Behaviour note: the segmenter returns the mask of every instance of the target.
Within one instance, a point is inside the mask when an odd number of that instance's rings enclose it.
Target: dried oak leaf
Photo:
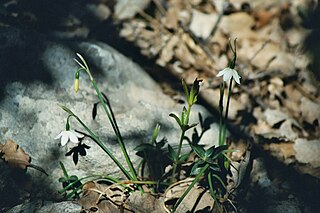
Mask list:
[[[11,140],[6,140],[8,141],[4,144],[0,144],[0,154],[3,159],[12,167],[24,169],[28,168],[27,167],[30,163],[31,159],[30,157],[18,144]]]
[[[121,210],[125,213],[132,212],[130,208],[124,203],[127,198],[127,196],[123,190],[119,185],[115,184],[111,185],[101,184],[97,182],[90,181],[85,184],[82,189],[83,193],[82,197],[77,201],[82,207],[85,210],[89,212],[103,213],[104,212],[117,212]]]
[[[42,168],[37,166],[30,163],[31,161],[31,157],[15,142],[11,140],[6,140],[8,141],[4,144],[0,144],[0,157],[12,167],[15,168],[23,169],[27,169],[27,167],[31,167],[38,170],[38,171],[42,172],[47,175],[49,175]]]
[[[214,209],[215,203],[209,192],[197,184],[196,184],[186,196],[177,208],[176,211],[177,213],[188,212],[192,212],[201,211],[199,212],[210,211]],[[164,198],[163,200],[162,207],[165,211],[169,213],[172,206],[182,195],[185,191],[190,185],[194,178],[188,178],[177,182],[168,187],[168,188],[164,194]]]

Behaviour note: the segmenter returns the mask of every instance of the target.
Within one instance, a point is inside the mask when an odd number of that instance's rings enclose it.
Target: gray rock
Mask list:
[[[176,144],[179,139],[180,132],[174,120],[167,115],[172,112],[179,114],[183,105],[177,103],[164,94],[156,82],[137,65],[104,43],[90,42],[82,42],[64,43],[60,41],[54,41],[37,34],[7,28],[0,30],[0,41],[6,41],[0,48],[0,70],[1,74],[0,89],[1,93],[0,100],[0,140],[3,144],[8,138],[16,141],[32,158],[32,163],[45,169],[49,173],[49,178],[36,170],[28,169],[27,174],[32,184],[29,196],[41,196],[52,199],[60,198],[57,192],[62,187],[58,180],[63,174],[58,161],[63,162],[70,175],[76,175],[82,177],[92,174],[107,174],[117,177],[123,177],[119,170],[106,154],[92,141],[86,144],[92,147],[87,151],[87,155],[79,158],[79,163],[75,167],[71,157],[66,157],[65,153],[74,145],[70,143],[63,147],[59,147],[59,141],[54,139],[65,127],[67,115],[57,104],[66,105],[75,113],[94,131],[121,162],[126,163],[116,142],[112,129],[103,110],[99,107],[97,119],[92,121],[91,112],[94,103],[98,100],[91,85],[88,77],[85,73],[81,73],[80,80],[80,90],[76,95],[73,89],[74,74],[78,67],[73,59],[76,52],[81,53],[87,60],[99,87],[109,98],[112,105],[129,154],[135,163],[139,160],[132,149],[141,143],[149,141],[154,127],[158,122],[161,126],[160,137],[167,136],[169,143]],[[210,130],[204,135],[204,143],[214,144],[218,135],[216,126],[212,125]],[[198,111],[206,118],[210,114],[200,106],[196,106],[191,116],[191,122],[198,122]],[[84,130],[75,119],[71,119],[71,129]],[[3,188],[0,188],[0,198],[6,193]],[[0,171],[0,180],[2,180],[4,171]]]
[[[75,203],[70,201],[58,202],[59,203],[47,202],[35,201],[33,202],[28,202],[18,205],[7,211],[7,213],[22,213],[20,212],[27,213],[31,212],[40,213],[78,213],[81,211],[82,207],[79,205]]]

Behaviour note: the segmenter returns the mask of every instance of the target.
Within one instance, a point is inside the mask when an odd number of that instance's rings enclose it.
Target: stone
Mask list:
[[[66,201],[54,203],[52,202],[32,201],[34,202],[28,202],[18,205],[7,211],[7,213],[14,213],[27,212],[44,213],[42,212],[51,213],[58,213],[56,212],[63,213],[77,213],[81,212],[82,207],[74,202],[70,201]]]
[[[173,112],[180,115],[183,105],[176,102],[164,94],[156,82],[144,71],[140,67],[106,44],[97,42],[66,42],[50,39],[32,32],[26,32],[10,28],[0,29],[0,42],[4,42],[0,47],[0,70],[1,74],[0,87],[1,94],[0,99],[0,129],[5,130],[0,132],[0,142],[3,143],[10,138],[20,145],[32,158],[32,163],[45,169],[49,177],[29,167],[26,176],[21,179],[29,177],[31,186],[28,191],[31,197],[41,197],[48,200],[62,198],[58,191],[62,187],[58,180],[63,174],[58,162],[62,161],[70,175],[76,175],[80,178],[93,174],[103,174],[123,178],[120,171],[107,155],[92,141],[86,143],[91,147],[87,152],[86,156],[80,156],[78,164],[74,165],[72,158],[64,155],[74,146],[70,143],[63,147],[59,146],[60,141],[53,139],[65,128],[67,115],[58,105],[66,105],[76,114],[92,129],[123,164],[125,164],[124,158],[116,142],[114,134],[106,116],[103,112],[102,107],[98,107],[98,114],[95,121],[91,116],[93,104],[98,101],[87,74],[82,72],[80,76],[80,88],[77,94],[73,91],[73,84],[75,72],[79,67],[74,61],[77,52],[81,53],[87,61],[98,86],[109,98],[128,151],[135,166],[140,161],[133,149],[139,144],[150,141],[153,130],[158,122],[161,126],[159,138],[166,136],[170,144],[178,144],[180,133],[178,126],[173,119],[169,117],[169,113]],[[218,137],[217,126],[212,124],[210,130],[205,133],[203,143],[208,144],[216,143],[213,136]],[[190,122],[198,122],[198,113],[201,112],[203,119],[211,115],[203,107],[196,105],[191,115]],[[76,120],[71,117],[70,121],[71,129],[84,130]],[[6,179],[2,179],[4,171],[0,170],[0,179],[2,184],[6,184]],[[0,198],[6,195],[5,188],[0,188]],[[23,190],[22,186],[19,190]]]

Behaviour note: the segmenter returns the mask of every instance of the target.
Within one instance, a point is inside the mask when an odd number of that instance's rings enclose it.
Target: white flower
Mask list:
[[[63,131],[54,139],[58,139],[61,138],[61,145],[64,146],[66,145],[69,140],[73,143],[78,144],[79,142],[78,138],[80,138],[84,137],[83,135],[72,130],[65,130],[67,131]]]
[[[240,84],[240,80],[241,76],[239,76],[238,72],[235,70],[228,67],[224,69],[217,74],[217,77],[223,76],[223,79],[225,82],[230,80],[231,78],[232,76],[233,78],[236,82],[236,83]]]

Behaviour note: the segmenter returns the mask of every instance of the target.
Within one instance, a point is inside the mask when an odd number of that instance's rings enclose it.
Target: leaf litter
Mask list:
[[[285,164],[292,167],[301,173],[320,178],[320,167],[317,153],[320,153],[320,102],[319,83],[308,67],[312,60],[306,52],[303,45],[310,31],[303,26],[303,21],[299,13],[310,6],[306,2],[296,1],[249,1],[233,0],[223,5],[223,1],[197,1],[169,0],[164,5],[154,4],[154,12],[138,11],[135,17],[123,21],[120,36],[134,43],[146,57],[154,59],[158,65],[163,67],[176,77],[185,79],[186,83],[191,83],[196,77],[205,80],[200,94],[205,101],[217,109],[218,104],[219,84],[215,77],[217,73],[228,65],[228,39],[237,37],[239,46],[237,70],[242,78],[241,86],[234,88],[234,94],[231,99],[230,120],[253,139],[255,145],[261,148]],[[234,147],[240,147],[240,155],[244,155],[246,148],[238,144],[239,140],[234,137],[231,141]]]

